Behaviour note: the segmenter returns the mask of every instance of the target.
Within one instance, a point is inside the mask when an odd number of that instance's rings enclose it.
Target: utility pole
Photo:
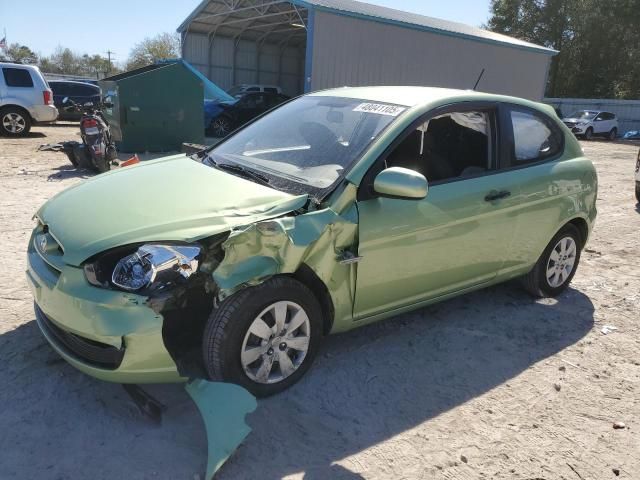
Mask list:
[[[115,53],[109,50],[105,53],[108,55],[108,72],[106,73],[110,73],[111,71],[112,66],[111,61],[111,56]]]

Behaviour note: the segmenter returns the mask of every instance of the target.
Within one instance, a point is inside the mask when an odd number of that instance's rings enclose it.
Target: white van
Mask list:
[[[22,136],[28,134],[33,124],[52,122],[56,120],[58,112],[53,103],[53,96],[52,91],[39,69],[33,66],[11,63],[0,63],[0,134],[11,136]]]

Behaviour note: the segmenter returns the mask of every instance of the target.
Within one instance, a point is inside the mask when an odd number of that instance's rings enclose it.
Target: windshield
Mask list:
[[[402,106],[370,102],[364,100],[339,97],[313,96],[304,96],[285,104],[237,133],[210,152],[211,158],[218,163],[233,162],[274,177],[272,186],[296,193],[307,193],[314,189],[324,189],[334,184],[345,170],[362,155],[367,148],[389,124],[407,108]]]
[[[598,113],[597,111],[588,111],[584,110],[582,111],[577,111],[572,114],[569,118],[571,118],[583,120],[591,120],[595,118]]]

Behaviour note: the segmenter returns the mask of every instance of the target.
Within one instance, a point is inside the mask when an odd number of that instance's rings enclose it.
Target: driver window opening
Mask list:
[[[430,183],[478,175],[491,169],[489,113],[485,112],[468,111],[449,113],[432,118],[412,132],[386,158],[385,167],[404,167],[418,172],[425,176]]]

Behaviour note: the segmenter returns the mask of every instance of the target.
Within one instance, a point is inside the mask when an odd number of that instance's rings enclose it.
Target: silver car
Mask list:
[[[52,122],[57,119],[58,112],[53,103],[53,93],[38,67],[11,63],[0,63],[0,134],[11,136],[22,136],[28,134],[33,124]]]

